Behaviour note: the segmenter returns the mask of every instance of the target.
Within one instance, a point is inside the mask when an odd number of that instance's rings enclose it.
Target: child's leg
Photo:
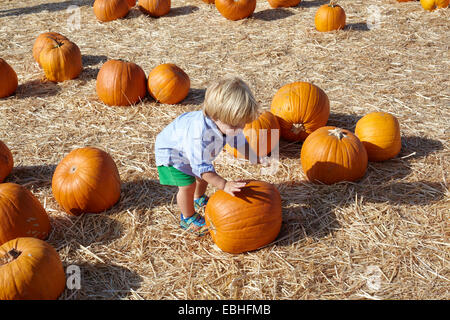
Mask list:
[[[196,177],[196,184],[194,196],[194,199],[197,199],[204,195],[206,191],[208,184],[205,180]]]
[[[177,195],[177,203],[181,212],[185,218],[191,217],[195,212],[194,207],[194,195],[196,188],[196,182],[193,183],[187,186],[180,186]]]

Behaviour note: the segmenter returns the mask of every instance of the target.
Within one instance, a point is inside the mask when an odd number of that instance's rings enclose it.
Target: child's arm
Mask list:
[[[242,190],[240,189],[246,185],[246,183],[244,182],[228,181],[223,178],[216,173],[214,172],[204,172],[201,177],[204,180],[215,187],[221,190],[223,190],[233,196],[235,196],[234,192],[238,192]]]

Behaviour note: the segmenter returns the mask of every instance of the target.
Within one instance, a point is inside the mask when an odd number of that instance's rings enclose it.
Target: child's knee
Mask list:
[[[196,182],[195,181],[191,184],[186,186],[179,186],[179,191],[177,192],[182,193],[194,193],[195,191],[196,186]]]

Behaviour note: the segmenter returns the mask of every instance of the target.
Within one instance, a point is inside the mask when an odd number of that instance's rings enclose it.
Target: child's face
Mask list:
[[[243,128],[244,128],[246,123],[242,123],[236,126],[232,126],[224,123],[219,120],[216,120],[215,122],[220,131],[224,134],[228,136],[235,136],[240,132],[241,132]]]

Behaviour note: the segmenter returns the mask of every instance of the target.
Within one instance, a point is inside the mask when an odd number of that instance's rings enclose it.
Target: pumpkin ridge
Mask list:
[[[255,220],[254,217],[248,217],[244,219],[242,219],[242,218],[233,222],[234,223],[227,223],[228,226],[232,226],[235,224],[245,224],[242,222],[249,221],[253,221]],[[259,205],[259,206],[246,207],[243,209],[239,210],[235,210],[234,213],[237,214],[244,212],[247,210],[253,209],[253,210],[261,207],[262,208],[266,206]],[[277,219],[273,219],[267,220],[267,217],[271,217],[274,215],[267,215],[264,220],[263,222],[256,224],[258,225],[262,225],[272,221]],[[228,217],[224,217],[224,218],[219,220],[228,220]],[[225,229],[219,229],[223,231]],[[252,225],[251,227],[255,226],[256,225]],[[242,227],[245,228],[249,228],[247,227]]]

